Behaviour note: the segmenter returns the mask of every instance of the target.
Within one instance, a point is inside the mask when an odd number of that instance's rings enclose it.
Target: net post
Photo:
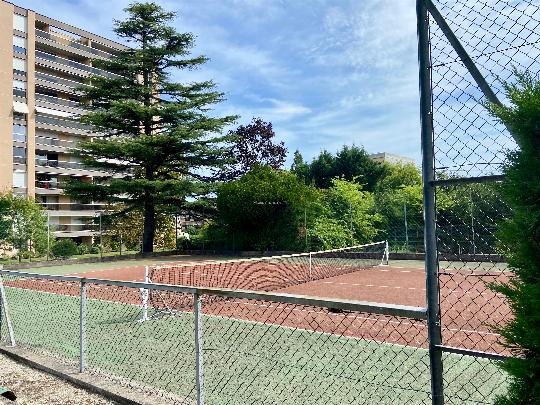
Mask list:
[[[142,316],[139,322],[143,322],[149,320],[148,313],[148,308],[149,290],[144,288],[140,289],[141,298]],[[149,266],[145,266],[144,280],[145,284],[150,282],[149,275]]]
[[[309,281],[312,281],[312,254],[313,253],[309,252]]]
[[[389,263],[389,245],[388,241],[385,241],[385,247],[382,258],[381,265],[388,265]]]
[[[6,322],[10,344],[14,348],[16,345],[15,337],[7,303],[7,299],[3,283],[2,275],[0,273],[0,327],[1,325],[2,313],[3,311]],[[3,268],[0,264],[0,270]]]
[[[85,371],[86,367],[86,315],[87,293],[87,287],[85,279],[80,280],[80,337],[80,343],[79,347],[80,351],[79,362],[79,372],[82,373]]]
[[[203,359],[203,341],[202,330],[201,307],[200,295],[197,293],[193,293],[194,303],[194,315],[195,337],[195,370],[197,405],[204,405],[204,382]]]

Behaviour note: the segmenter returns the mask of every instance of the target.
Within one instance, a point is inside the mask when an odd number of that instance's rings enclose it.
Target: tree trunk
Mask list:
[[[144,224],[143,235],[142,252],[145,253],[153,252],[153,244],[155,232],[155,207],[153,202],[146,201],[144,207]]]

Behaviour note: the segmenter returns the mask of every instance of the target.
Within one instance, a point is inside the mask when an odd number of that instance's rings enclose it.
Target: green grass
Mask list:
[[[429,377],[427,350],[303,330],[213,316],[203,316],[203,347],[206,403],[211,404],[353,404],[357,403],[388,404],[423,404],[429,402]],[[94,300],[88,300],[87,331],[88,363],[90,368],[152,386],[192,400],[194,396],[194,327],[192,314],[187,313],[174,317],[162,317],[139,324],[140,307]],[[79,351],[79,301],[77,297],[64,296],[7,287],[7,296],[18,344],[76,362]],[[445,358],[446,380],[461,382],[447,387],[447,402],[452,403],[468,403],[489,402],[505,388],[504,378],[493,363],[488,361],[447,354]]]

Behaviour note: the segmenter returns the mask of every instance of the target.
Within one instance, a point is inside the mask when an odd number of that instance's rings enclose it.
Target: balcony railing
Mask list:
[[[75,101],[69,100],[64,99],[52,96],[36,93],[35,96],[36,100],[58,105],[62,105],[75,108],[84,109],[84,106],[80,103]]]
[[[64,65],[72,67],[79,70],[87,72],[91,74],[108,77],[114,77],[118,75],[90,66],[77,62],[64,58],[41,51],[36,51],[36,57],[39,58]]]
[[[27,161],[26,157],[17,156],[13,156],[13,163],[22,164],[26,164],[27,162]]]
[[[61,161],[45,159],[41,158],[36,158],[36,165],[41,166],[49,167],[62,168],[82,170],[92,170],[88,168],[83,164],[78,162]]]
[[[50,138],[46,137],[36,136],[36,145],[45,145],[56,146],[66,148],[75,148],[77,143],[73,141],[59,140],[61,139],[54,138]]]
[[[36,72],[35,75],[37,79],[40,79],[49,82],[58,84],[72,88],[74,90],[75,90],[80,86],[84,84],[81,82],[66,79],[47,74],[40,72]]]
[[[51,224],[53,231],[66,232],[71,232],[92,231],[98,231],[98,228],[99,229],[97,224]]]
[[[81,123],[74,120],[63,119],[39,114],[36,114],[36,123],[47,124],[64,127],[69,128],[74,128],[83,130],[91,132],[93,129],[92,127]]]
[[[59,184],[57,180],[53,180],[43,181],[36,180],[35,183],[35,187],[38,188],[50,190],[55,190],[60,189]]]
[[[61,203],[57,202],[53,203],[47,202],[43,202],[39,203],[47,210],[52,211],[57,211],[61,210],[66,211],[93,211],[101,209],[103,206],[103,204],[96,204],[98,203],[93,204],[71,203]]]
[[[36,29],[36,36],[50,40],[62,45],[66,46],[70,46],[77,49],[84,51],[103,58],[110,58],[113,54],[87,46],[75,41],[72,41],[50,33]]]

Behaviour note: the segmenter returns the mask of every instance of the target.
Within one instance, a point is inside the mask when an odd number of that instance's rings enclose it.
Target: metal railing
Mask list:
[[[49,202],[40,202],[40,205],[46,209],[46,210],[53,211],[65,210],[68,211],[93,211],[101,209],[104,205],[103,204],[93,203],[66,203],[57,202],[53,203]]]
[[[77,144],[77,142],[71,141],[61,140],[57,138],[44,137],[40,136],[36,136],[35,141],[36,139],[36,145],[46,145],[62,147],[67,148],[75,148]]]
[[[41,51],[36,51],[36,57],[39,63],[39,58],[52,62],[58,63],[67,66],[92,74],[100,76],[109,77],[113,77],[117,76],[112,73],[90,66],[74,61],[54,55]]]
[[[87,131],[92,131],[92,126],[86,125],[74,120],[63,119],[44,115],[38,113],[36,116],[36,123],[48,124],[68,128],[72,128],[79,129]]]
[[[90,47],[73,40],[66,39],[48,32],[42,31],[36,28],[35,32],[37,37],[48,39],[58,43],[65,46],[69,46],[92,54],[104,58],[108,59],[112,56],[110,53]]]
[[[64,168],[82,170],[92,170],[87,168],[84,164],[77,162],[62,161],[45,159],[36,158],[36,165],[41,166],[59,168]]]
[[[141,282],[117,281],[26,273],[2,270],[0,274],[3,282],[3,303],[10,316],[2,325],[4,342],[60,359],[83,373],[97,374],[130,387],[162,396],[176,403],[213,403],[217,401],[253,404],[254,398],[263,396],[273,403],[296,403],[308,398],[310,404],[363,403],[375,397],[388,401],[395,399],[404,403],[414,398],[418,404],[429,400],[429,377],[425,337],[426,310],[422,308],[335,299],[326,299],[275,293],[192,287]],[[166,294],[191,301],[191,310],[177,314],[157,312],[144,301],[148,294]],[[267,392],[270,383],[273,392]]]
[[[42,101],[53,104],[57,104],[75,108],[84,109],[84,108],[81,104],[81,103],[75,101],[63,99],[56,97],[38,93],[35,94],[36,100]]]

